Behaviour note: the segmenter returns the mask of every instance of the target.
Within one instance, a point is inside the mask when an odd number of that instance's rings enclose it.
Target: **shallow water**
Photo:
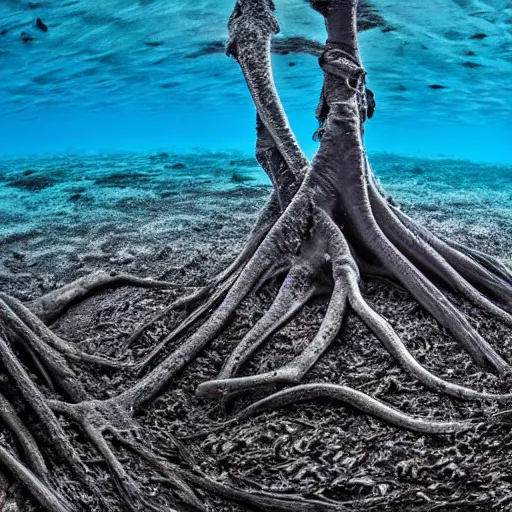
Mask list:
[[[25,235],[53,239],[52,231],[64,233],[69,239],[69,253],[80,252],[75,242],[83,236],[90,237],[99,226],[114,237],[118,229],[161,229],[169,237],[169,223],[183,222],[183,231],[193,221],[211,219],[218,210],[229,216],[231,207],[243,211],[240,201],[252,200],[250,211],[261,207],[271,188],[269,181],[254,159],[239,152],[203,152],[189,154],[161,152],[148,154],[124,153],[100,155],[72,155],[44,157],[5,157],[0,164],[0,237],[8,241]],[[509,234],[512,229],[512,169],[506,165],[486,164],[450,159],[424,159],[377,153],[372,158],[374,170],[381,184],[397,204],[420,220],[424,217],[435,231],[462,238],[469,232],[493,252],[499,251],[500,241],[488,239],[498,228]],[[60,246],[50,250],[57,253],[61,251]]]
[[[135,327],[190,290],[207,282],[236,257],[272,187],[254,158],[255,112],[237,64],[225,56],[226,22],[235,0],[0,0],[0,290],[26,303],[96,270],[162,278],[178,285],[165,290],[122,288],[104,291],[72,306],[51,328],[61,337],[94,354],[140,361],[181,321],[182,310],[165,315],[128,349],[126,341]],[[360,0],[360,47],[377,103],[376,116],[367,123],[366,145],[378,182],[401,208],[434,232],[497,256],[512,266],[512,1],[500,0]],[[201,463],[201,471],[226,485],[322,498],[361,500],[354,510],[410,510],[448,502],[458,508],[464,496],[483,511],[495,499],[511,500],[509,424],[456,437],[422,437],[388,427],[346,408],[316,401],[244,422],[236,422],[209,436],[185,442]],[[339,336],[306,378],[306,382],[327,381],[348,385],[383,399],[409,413],[432,418],[481,417],[497,410],[496,404],[464,403],[427,390],[401,370],[350,311]],[[216,402],[200,401],[195,394],[198,383],[215,378],[225,358],[277,294],[277,280],[245,299],[229,324],[137,419],[147,433],[192,434],[225,419]],[[301,0],[275,0],[282,32],[275,38],[273,61],[277,86],[297,137],[309,157],[316,151],[314,111],[323,79],[316,61],[325,36],[321,18]],[[442,327],[402,289],[365,278],[361,289],[374,309],[388,319],[416,358],[444,378],[496,392],[510,383],[478,370]],[[244,371],[271,371],[300,353],[316,334],[327,304],[320,298],[305,308],[261,349]],[[114,479],[95,451],[59,414],[59,421],[80,450],[112,512],[127,510],[113,486]],[[104,372],[80,363],[76,373],[92,398],[108,398],[133,384],[140,376],[130,372]],[[507,360],[512,360],[511,329],[447,292],[468,319]],[[158,499],[168,500],[170,489],[153,481],[140,460],[122,455],[130,474]],[[74,500],[89,493],[78,487],[66,464],[52,459],[51,482]],[[2,385],[39,439],[44,431],[23,408],[13,380],[0,373]],[[214,512],[247,510],[212,497]],[[36,510],[17,487],[12,488],[21,510]],[[169,353],[187,339],[188,334],[167,347]],[[0,426],[2,440],[15,448]],[[5,483],[0,472],[0,504]]]
[[[76,151],[168,150],[188,152],[195,147],[213,150],[236,150],[251,153],[254,141],[254,111],[237,64],[222,53],[227,34],[226,21],[232,8],[233,0],[170,1],[166,0],[4,0],[0,5],[0,154]],[[363,58],[377,101],[376,117],[368,123],[367,140],[368,150],[426,157],[442,155],[466,159],[507,163],[512,161],[511,101],[512,97],[512,4],[507,0],[412,0],[406,3],[388,0],[363,1],[367,13],[360,35]],[[274,56],[276,82],[296,133],[310,156],[317,147],[310,137],[316,127],[313,115],[322,80],[315,56],[325,36],[321,18],[301,0],[280,0],[275,3],[281,27]],[[34,25],[37,17],[48,27],[46,33]]]
[[[241,73],[235,61],[223,55],[232,1],[100,0],[6,0],[0,3],[0,233],[4,240],[50,232],[67,232],[69,254],[81,250],[74,242],[99,225],[105,234],[145,219],[158,231],[166,213],[182,220],[185,232],[191,218],[208,217],[222,197],[228,201],[252,190],[263,201],[270,182],[254,160],[255,113]],[[499,252],[499,242],[484,240],[498,229],[508,230],[511,224],[512,141],[512,3],[504,0],[433,0],[427,5],[419,0],[403,3],[387,0],[360,0],[358,21],[362,55],[377,102],[376,116],[367,122],[366,145],[377,176],[396,202],[426,220],[434,230],[462,238],[469,224],[484,248]],[[322,77],[316,61],[326,35],[321,18],[302,0],[282,0],[275,2],[281,31],[275,38],[273,61],[276,83],[292,125],[306,153],[311,156],[318,146],[310,137],[316,127],[314,115]],[[55,257],[64,257],[54,246]]]

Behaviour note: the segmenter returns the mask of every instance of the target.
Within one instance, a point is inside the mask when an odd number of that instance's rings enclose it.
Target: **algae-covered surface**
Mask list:
[[[463,434],[435,436],[408,432],[391,427],[332,400],[306,402],[213,429],[257,396],[239,398],[224,411],[216,401],[199,400],[195,395],[197,384],[215,377],[228,354],[270,304],[280,283],[278,278],[245,300],[227,328],[172,382],[167,390],[137,417],[150,439],[165,443],[169,434],[179,437],[203,472],[221,483],[245,489],[345,502],[347,510],[507,510],[512,502],[512,440],[509,424],[489,420],[498,406],[482,402],[462,402],[426,390],[400,368],[363,324],[349,313],[338,338],[304,381],[346,384],[385,401],[410,414],[438,418],[479,418],[486,422]],[[51,328],[90,353],[139,360],[183,318],[185,311],[172,312],[148,330],[128,351],[121,347],[134,327],[232,262],[272,188],[251,156],[222,153],[174,154],[170,153],[4,159],[0,168],[0,283],[3,290],[26,302],[93,270],[115,270],[170,280],[179,286],[169,290],[150,290],[128,287],[106,290],[69,309]],[[448,160],[426,160],[375,154],[372,159],[376,174],[396,203],[433,231],[508,260],[512,246],[511,168]],[[366,299],[386,317],[419,361],[442,378],[490,391],[508,390],[511,385],[479,370],[453,340],[404,290],[388,282],[369,280],[362,285]],[[288,362],[313,337],[325,312],[326,298],[317,299],[268,341],[243,369],[243,374],[267,371]],[[123,511],[105,464],[65,418],[61,419],[107,499],[110,511]],[[86,388],[95,398],[105,398],[127,388],[137,376],[129,371],[107,372],[82,364],[79,369]],[[512,361],[512,335],[508,327],[451,295],[481,333],[508,359]],[[161,505],[169,503],[169,490],[140,460],[118,446],[118,453],[132,476]],[[74,477],[64,463],[52,460],[52,483],[66,495],[81,495]],[[208,510],[217,512],[249,510],[197,489]],[[24,512],[38,509],[20,488],[18,503]],[[34,435],[44,444],[44,434],[34,427]],[[166,355],[180,343],[179,339],[167,346]],[[22,409],[22,417],[31,424],[30,412]],[[12,391],[5,393],[19,406]],[[13,442],[4,431],[3,441]]]

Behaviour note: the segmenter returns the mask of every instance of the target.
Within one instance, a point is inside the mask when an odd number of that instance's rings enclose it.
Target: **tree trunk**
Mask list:
[[[133,480],[114,452],[112,439],[162,475],[159,481],[171,486],[176,505],[205,510],[192,488],[197,487],[266,510],[300,511],[343,510],[337,503],[239,490],[219,484],[205,474],[177,440],[172,440],[179,462],[154,452],[132,415],[165,391],[172,379],[225,327],[244,298],[271,278],[286,273],[273,304],[252,327],[225,362],[217,378],[200,384],[196,394],[226,400],[242,392],[288,386],[241,411],[230,421],[238,421],[266,409],[323,396],[334,398],[398,427],[426,433],[452,433],[474,428],[479,421],[441,421],[411,416],[350,387],[324,383],[300,385],[302,379],[335,340],[348,310],[359,317],[402,367],[427,388],[462,399],[508,401],[512,394],[491,394],[446,381],[426,369],[411,354],[387,320],[368,304],[360,292],[359,282],[368,274],[388,275],[407,290],[458,342],[480,366],[500,375],[508,374],[510,366],[479,334],[442,291],[443,285],[512,326],[512,273],[496,259],[464,246],[441,240],[392,205],[376,185],[363,144],[363,127],[375,108],[372,93],[366,87],[366,74],[359,56],[356,23],[357,0],[313,0],[311,5],[325,17],[327,41],[319,62],[325,78],[317,112],[320,146],[311,163],[307,160],[293,134],[274,86],[270,60],[270,41],[279,29],[272,0],[238,0],[229,22],[228,52],[239,62],[257,110],[257,158],[275,187],[245,246],[234,262],[204,287],[167,307],[162,313],[135,329],[125,348],[170,310],[202,302],[139,363],[116,361],[84,353],[56,335],[44,324],[61,315],[69,303],[78,301],[97,288],[109,285],[168,286],[172,283],[98,273],[79,280],[26,305],[6,295],[0,295],[0,359],[17,392],[47,432],[53,455],[70,466],[82,489],[87,489],[102,510],[106,504],[73,440],[63,429],[62,416],[73,422],[106,463],[127,510],[161,510]],[[23,449],[25,464],[5,448],[0,448],[0,463],[48,510],[63,512],[85,508],[56,492],[41,451],[9,402],[0,395],[2,410],[0,419],[11,429]],[[315,296],[322,293],[330,297],[325,316],[317,332],[303,352],[275,370],[242,377],[235,376],[252,354]],[[81,385],[78,362],[106,367],[113,371],[134,370],[143,374],[134,385],[106,400],[93,400]],[[11,348],[19,344],[46,386],[36,384],[22,357]],[[178,347],[163,357],[163,350],[179,337]]]

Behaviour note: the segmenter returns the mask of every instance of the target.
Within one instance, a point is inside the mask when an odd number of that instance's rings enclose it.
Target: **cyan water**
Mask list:
[[[166,182],[169,186],[177,179],[204,181],[207,187],[250,186],[268,182],[255,163],[238,166],[229,163],[252,157],[255,138],[255,113],[238,65],[222,53],[227,34],[226,23],[235,0],[0,0],[0,194],[3,231],[25,229],[58,211],[63,219],[84,199],[98,215],[104,198],[116,200],[129,193],[157,198]],[[366,144],[378,175],[398,201],[432,208],[442,204],[456,210],[455,217],[468,209],[487,218],[508,217],[512,179],[512,2],[508,0],[360,0],[366,11],[360,34],[362,55],[377,102],[376,116],[367,123]],[[314,113],[322,79],[316,55],[325,35],[322,18],[302,0],[275,0],[281,29],[273,56],[276,83],[293,128],[308,155],[317,148],[311,137],[316,127]],[[93,189],[101,175],[112,176],[111,186]],[[173,168],[174,163],[186,163],[186,171]],[[168,153],[167,160],[151,158],[162,152]],[[127,183],[118,175],[132,173]]]
[[[221,52],[227,34],[226,22],[235,0],[0,0],[0,154],[164,150],[187,151],[197,148],[216,150],[233,149],[250,152],[254,142],[254,111],[237,64]],[[512,4],[511,0],[366,0],[379,25],[360,33],[363,57],[377,101],[377,110],[367,129],[367,145],[370,152],[387,152],[426,157],[446,156],[479,161],[508,163],[512,162]],[[316,148],[310,137],[315,128],[314,111],[322,78],[314,55],[292,52],[274,56],[275,74],[279,90],[295,131],[309,154]],[[321,17],[302,0],[275,0],[281,31],[277,39],[303,38],[309,42],[323,42],[325,35]],[[37,17],[41,19],[48,31],[36,26]]]

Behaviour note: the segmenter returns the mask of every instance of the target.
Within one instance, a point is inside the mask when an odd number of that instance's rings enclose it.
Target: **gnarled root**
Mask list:
[[[45,461],[34,438],[30,432],[21,421],[13,407],[4,396],[0,394],[0,419],[3,424],[7,426],[16,437],[23,451],[29,467],[40,477],[44,479],[47,477],[48,471]]]
[[[274,408],[286,406],[304,400],[310,400],[322,397],[342,401],[367,414],[382,420],[397,427],[421,433],[436,434],[448,434],[472,429],[485,421],[474,419],[459,421],[439,421],[411,416],[403,413],[379,400],[349,387],[330,384],[317,383],[296,386],[283,390],[256,402],[241,412],[236,418],[239,421],[257,413]]]
[[[12,475],[19,481],[23,483],[28,490],[38,502],[48,510],[54,512],[71,512],[74,510],[71,504],[62,496],[61,496],[46,483],[39,478],[4,447],[0,445],[0,463],[9,470]],[[2,506],[2,511],[7,509]]]
[[[271,307],[246,335],[226,362],[217,379],[198,385],[197,394],[204,397],[223,396],[281,384],[298,384],[338,334],[347,304],[363,321],[404,369],[430,389],[463,399],[511,400],[512,394],[493,394],[471,389],[442,379],[424,368],[407,349],[389,323],[369,306],[360,293],[358,261],[376,260],[372,271],[394,278],[443,326],[447,329],[478,365],[499,374],[508,373],[509,365],[480,335],[463,315],[426,275],[433,275],[454,291],[511,326],[512,318],[506,307],[497,306],[472,284],[484,285],[506,303],[512,290],[507,269],[484,255],[470,257],[419,228],[398,210],[392,209],[378,191],[362,145],[362,124],[368,115],[364,71],[360,66],[355,35],[347,29],[332,40],[349,39],[346,43],[328,43],[320,62],[326,78],[317,114],[322,125],[320,148],[310,168],[303,164],[302,155],[284,117],[272,80],[266,42],[277,29],[270,11],[256,0],[252,2],[239,2],[230,21],[230,41],[228,50],[240,64],[258,111],[258,123],[267,128],[288,167],[274,165],[269,174],[276,188],[284,193],[302,176],[301,186],[275,225],[274,234],[285,240],[296,240],[285,229],[278,234],[277,228],[290,222],[289,211],[299,197],[304,205],[300,215],[300,222],[311,227],[306,231],[294,231],[302,238],[291,247],[280,245],[282,251],[273,257],[299,258],[300,267],[292,267]],[[242,365],[261,344],[304,306],[304,298],[313,295],[314,281],[320,273],[314,259],[307,259],[305,247],[313,247],[330,262],[329,278],[333,284],[328,309],[317,334],[304,352],[284,366],[269,372],[243,377],[234,377]],[[340,25],[330,19],[355,15],[350,2],[326,5],[319,9],[326,18],[328,30],[341,30]],[[298,268],[315,268],[316,275],[302,277],[307,291],[299,295]],[[397,422],[402,426],[415,428],[415,420]]]
[[[39,318],[46,323],[50,323],[56,319],[64,310],[72,304],[78,302],[94,292],[107,287],[124,285],[148,288],[174,288],[178,285],[165,281],[142,278],[125,273],[98,271],[87,275],[48,293],[39,298],[27,303],[27,307]]]
[[[325,259],[331,262],[332,291],[326,314],[317,334],[305,350],[286,365],[270,372],[244,377],[234,377],[242,365],[259,346],[297,312],[315,292],[315,284],[318,280],[318,274],[312,274],[306,265],[293,267],[284,281],[276,298],[270,308],[246,335],[227,360],[219,375],[218,379],[200,384],[197,390],[198,396],[204,397],[231,394],[284,384],[298,384],[327,348],[338,334],[345,312],[347,302],[402,367],[409,373],[430,389],[463,399],[481,399],[505,401],[512,401],[512,394],[495,394],[478,391],[444,380],[424,368],[408,350],[388,322],[370,307],[361,294],[359,287],[359,274],[357,264],[340,229],[325,211],[317,210],[315,214],[315,228],[311,236],[317,247],[325,247]]]
[[[194,305],[194,309],[138,363],[125,363],[82,352],[74,345],[56,335],[46,326],[69,306],[104,286],[121,285],[170,287],[171,283],[103,272],[88,275],[27,305],[0,293],[0,361],[14,389],[35,420],[45,429],[54,457],[67,463],[84,488],[96,495],[100,504],[107,508],[85,464],[62,425],[61,415],[69,417],[105,462],[129,511],[163,510],[161,503],[149,498],[116,456],[114,443],[138,455],[159,475],[152,480],[170,485],[179,501],[194,509],[206,510],[194,491],[195,487],[265,510],[301,511],[344,510],[338,503],[236,489],[222,485],[201,472],[185,449],[175,442],[176,456],[189,470],[171,462],[164,450],[149,450],[132,415],[165,390],[169,382],[225,328],[245,298],[274,276],[287,273],[270,308],[240,341],[215,379],[201,384],[197,390],[199,396],[225,398],[237,393],[291,386],[254,403],[230,420],[239,421],[264,410],[320,397],[343,401],[363,412],[398,427],[428,434],[454,433],[476,428],[480,423],[510,420],[510,409],[488,418],[440,420],[411,416],[351,387],[326,383],[300,384],[338,336],[346,314],[356,314],[402,368],[427,388],[459,399],[511,401],[512,393],[494,394],[449,382],[429,371],[415,358],[386,319],[371,307],[360,292],[360,279],[369,274],[393,279],[445,328],[479,366],[502,376],[510,372],[510,365],[479,333],[444,292],[443,285],[507,324],[512,325],[512,272],[496,259],[453,242],[441,240],[389,203],[377,187],[362,144],[363,125],[374,109],[359,56],[356,29],[356,0],[310,2],[325,18],[329,37],[320,61],[325,79],[318,110],[320,149],[311,163],[304,156],[291,130],[273,82],[270,54],[270,39],[279,30],[271,0],[238,0],[229,22],[228,51],[240,65],[257,109],[256,157],[272,181],[275,189],[239,256],[225,270],[187,296],[174,302],[136,328],[125,344],[126,348],[172,309]],[[5,447],[0,447],[0,463],[48,510],[59,512],[77,510],[78,505],[54,490],[43,450],[6,398],[0,393],[0,418],[18,442],[26,465]],[[239,377],[242,368],[256,350],[306,306],[311,299],[328,291],[328,307],[316,334],[303,351],[281,367],[268,372]],[[91,398],[68,361],[84,362],[119,370],[134,369],[145,374],[119,394],[103,401]],[[37,375],[31,376],[22,357],[28,356]],[[174,350],[163,350],[176,341]]]

